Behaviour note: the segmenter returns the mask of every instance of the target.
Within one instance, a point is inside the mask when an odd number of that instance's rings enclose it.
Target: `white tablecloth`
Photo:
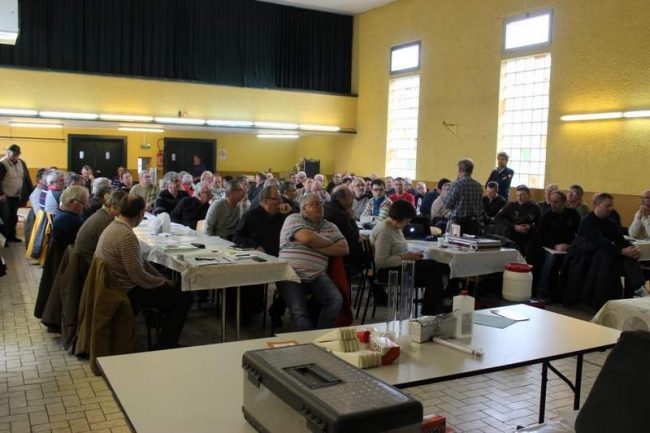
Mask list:
[[[171,234],[150,234],[146,223],[141,227],[137,227],[134,231],[139,239],[144,258],[178,272],[181,277],[181,287],[183,291],[211,289],[267,283],[285,280],[300,281],[291,266],[285,261],[258,251],[238,251],[230,248],[234,243],[219,238],[198,234],[188,228],[173,223]],[[194,248],[190,245],[194,242],[204,244],[205,248]],[[260,257],[264,262],[253,261],[253,257]],[[196,260],[196,257],[208,260]]]
[[[592,322],[620,330],[650,330],[650,297],[645,297],[641,298],[634,298],[608,301],[591,320]]]
[[[451,246],[444,248],[439,248],[436,242],[432,242],[416,240],[408,240],[407,243],[409,252],[422,252],[425,259],[435,260],[440,263],[448,264],[450,268],[450,278],[462,278],[483,275],[498,272],[503,272],[505,264],[512,262],[525,262],[521,254],[515,249],[502,248],[498,250],[492,250],[474,251]]]

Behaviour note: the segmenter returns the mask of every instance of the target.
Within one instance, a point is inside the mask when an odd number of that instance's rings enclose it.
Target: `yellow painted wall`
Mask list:
[[[562,123],[559,116],[568,113],[643,108],[650,108],[650,7],[647,0],[490,0],[399,0],[361,15],[355,21],[358,60],[358,92],[357,135],[352,146],[343,148],[337,155],[336,170],[350,169],[359,173],[384,173],[390,46],[416,40],[422,40],[421,86],[417,178],[428,180],[454,176],[456,160],[466,156],[472,157],[476,163],[475,176],[483,181],[494,166],[496,149],[499,87],[503,18],[548,7],[554,9],[554,22],[546,182],[556,182],[564,188],[573,183],[580,183],[588,190],[635,194],[648,187],[649,182],[644,175],[650,155],[650,120],[635,120],[579,123]],[[457,125],[453,133],[443,126],[443,121]]]
[[[354,129],[356,125],[356,110],[357,98],[314,93],[240,88],[191,83],[26,70],[11,68],[0,68],[0,106],[5,107],[44,110],[137,114],[175,117],[180,109],[195,118],[257,120],[315,124],[338,125],[345,129]],[[148,150],[140,149],[144,137],[138,132],[122,132],[115,129],[93,128],[66,128],[62,130],[11,128],[7,125],[0,125],[0,136],[52,138],[67,140],[67,134],[112,135],[128,137],[127,166],[135,170],[138,156],[154,157],[157,150],[156,143],[162,137],[206,138],[217,139],[217,148],[226,150],[226,159],[217,161],[218,170],[233,172],[251,172],[271,168],[277,172],[289,172],[299,159],[297,155],[321,158],[328,169],[333,170],[334,163],[331,149],[335,146],[340,137],[332,134],[315,137],[302,137],[297,140],[277,140],[259,139],[253,134],[226,133],[217,131],[167,131],[163,134],[147,134],[146,139],[153,147]],[[61,167],[67,167],[67,141],[51,141],[5,138],[0,138],[0,147],[14,142],[22,146],[24,159],[32,167],[55,165]]]

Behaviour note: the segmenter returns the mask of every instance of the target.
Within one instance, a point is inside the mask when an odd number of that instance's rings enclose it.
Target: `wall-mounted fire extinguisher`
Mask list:
[[[157,168],[162,170],[163,168],[164,155],[163,151],[161,147],[161,141],[159,140],[157,144],[158,150],[156,156],[156,162]]]

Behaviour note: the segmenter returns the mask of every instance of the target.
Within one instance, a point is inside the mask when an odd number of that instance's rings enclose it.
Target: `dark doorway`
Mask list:
[[[117,167],[121,166],[126,167],[126,147],[127,141],[126,137],[106,136],[76,135],[68,135],[68,170],[80,173],[83,165],[88,165],[93,169],[95,177],[105,177],[112,179],[116,173]]]
[[[193,166],[193,155],[199,155],[207,170],[215,172],[216,168],[215,164],[216,140],[176,138],[165,138],[164,145],[164,172],[175,171],[177,172],[184,171],[190,172]]]

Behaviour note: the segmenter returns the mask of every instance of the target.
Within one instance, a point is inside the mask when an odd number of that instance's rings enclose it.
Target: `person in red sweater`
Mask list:
[[[410,193],[405,190],[405,180],[401,177],[396,177],[393,182],[394,190],[395,190],[394,194],[390,195],[389,198],[393,203],[399,200],[403,200],[409,202],[415,208],[415,197]]]

